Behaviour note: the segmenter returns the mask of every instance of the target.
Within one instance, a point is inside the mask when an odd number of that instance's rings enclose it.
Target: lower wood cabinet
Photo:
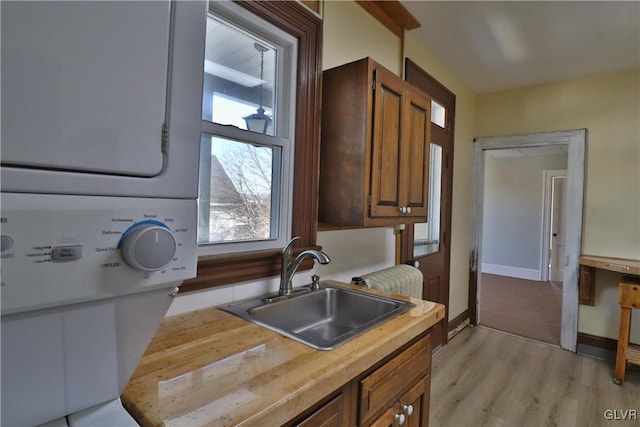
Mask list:
[[[335,397],[307,416],[300,422],[293,425],[303,427],[338,427],[350,425],[349,414],[349,395],[342,392]]]
[[[428,427],[429,414],[430,375],[428,375],[419,380],[407,393],[403,395],[381,415],[372,422],[369,426],[374,427],[393,427],[397,426],[420,427]]]
[[[428,427],[429,409],[431,354],[430,335],[425,335],[381,364],[373,367],[343,387],[329,399],[324,399],[321,404],[304,414],[296,421],[286,425],[306,426],[388,426],[413,426]]]

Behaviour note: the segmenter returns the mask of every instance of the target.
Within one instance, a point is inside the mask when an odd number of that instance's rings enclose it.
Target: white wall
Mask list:
[[[544,170],[557,169],[567,169],[567,156],[551,156],[508,158],[494,158],[487,154],[485,162],[484,201],[482,255],[484,272],[500,272],[499,266],[506,273],[512,271],[515,276],[540,281],[543,238],[542,234],[544,194]],[[529,273],[529,276],[517,275],[518,271],[522,274]],[[487,263],[491,268],[485,271]]]

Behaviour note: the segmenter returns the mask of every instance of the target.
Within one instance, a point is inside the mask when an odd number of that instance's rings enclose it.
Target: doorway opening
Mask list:
[[[567,167],[567,146],[560,144],[551,146],[485,150],[483,229],[481,276],[482,285],[479,296],[479,324],[496,329],[560,346],[562,299],[562,276],[554,282],[548,281],[550,260],[554,260],[553,266],[560,270],[554,259],[564,259],[563,254],[556,254],[557,250],[564,250],[561,217],[563,211],[560,173],[553,174],[556,180],[549,176],[551,171]],[[549,256],[550,243],[556,244],[553,248],[553,257]],[[551,228],[555,231],[556,237],[548,238]]]
[[[475,172],[474,209],[472,233],[472,250],[470,264],[470,308],[472,323],[482,323],[481,312],[479,305],[483,285],[482,276],[483,264],[491,265],[491,258],[485,259],[483,240],[484,229],[485,181],[486,153],[491,150],[506,149],[523,149],[533,147],[566,147],[566,201],[563,206],[564,223],[564,255],[560,256],[560,262],[564,261],[562,274],[560,347],[575,352],[577,343],[578,285],[579,258],[581,247],[584,170],[584,155],[586,139],[586,130],[575,130],[502,137],[480,138],[475,140]],[[549,262],[547,256],[539,256],[538,261],[538,272],[529,264],[519,270],[520,273],[533,274],[533,277],[525,277],[524,280],[536,279],[540,282],[545,272],[544,264]],[[502,249],[513,252],[510,256],[515,256],[515,252],[520,252],[523,241],[516,239],[506,243]],[[543,242],[542,247],[546,249],[548,245]],[[542,215],[539,209],[537,215]]]

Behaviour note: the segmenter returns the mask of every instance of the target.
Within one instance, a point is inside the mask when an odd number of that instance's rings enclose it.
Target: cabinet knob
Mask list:
[[[403,425],[406,419],[405,415],[403,414],[394,414],[394,418],[398,425]]]
[[[407,208],[405,207],[401,207],[400,210],[401,213],[403,214],[407,213]]]
[[[407,213],[411,213],[411,208],[409,207],[407,207],[406,210]]]
[[[402,409],[406,414],[407,416],[411,416],[413,412],[414,409],[412,405],[402,405]]]

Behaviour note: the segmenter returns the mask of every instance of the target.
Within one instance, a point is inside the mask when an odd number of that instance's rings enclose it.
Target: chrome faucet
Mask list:
[[[293,293],[292,278],[302,262],[307,257],[312,257],[321,264],[327,264],[330,262],[330,258],[322,251],[310,249],[302,252],[293,260],[291,260],[293,243],[301,237],[297,236],[290,240],[282,251],[281,264],[281,273],[279,295],[290,295]]]

